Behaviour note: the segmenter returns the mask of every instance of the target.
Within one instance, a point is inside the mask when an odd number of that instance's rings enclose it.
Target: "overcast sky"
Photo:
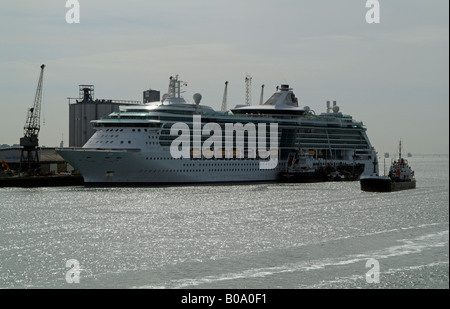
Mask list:
[[[399,138],[403,139],[405,152],[420,153],[449,153],[449,0],[380,0],[380,24],[366,23],[366,0],[226,0],[166,0],[162,1],[134,0],[126,1],[80,0],[80,24],[67,24],[65,0],[43,0],[39,1],[3,0],[0,12],[0,144],[16,144],[22,135],[27,109],[33,105],[41,64],[46,64],[44,76],[44,101],[42,109],[41,145],[58,146],[62,138],[68,146],[68,97],[78,97],[78,84],[95,84],[95,97],[101,99],[142,100],[142,91],[151,88],[166,93],[169,77],[176,74],[189,83],[184,97],[190,100],[196,91],[203,95],[202,103],[220,110],[225,81],[229,81],[228,103],[230,107],[245,101],[245,76],[248,72],[253,78],[253,104],[259,104],[260,86],[265,83],[265,100],[271,95],[277,85],[288,84],[293,88],[302,106],[309,106],[318,113],[325,111],[327,100],[337,100],[342,112],[364,122],[371,142],[380,153],[396,151]]]

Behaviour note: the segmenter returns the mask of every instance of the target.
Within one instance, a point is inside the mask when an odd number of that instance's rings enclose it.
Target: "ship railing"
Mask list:
[[[59,151],[59,150],[63,151],[68,150],[70,151],[87,152],[95,151],[100,152],[141,152],[141,149],[137,148],[90,148],[72,147],[65,147],[61,148],[55,148],[55,150]]]
[[[279,119],[283,117],[282,119],[299,119],[303,120],[305,119],[317,121],[328,122],[332,120],[333,122],[340,119],[342,123],[347,123],[364,126],[362,122],[356,121],[347,117],[340,118],[332,117],[326,117],[318,115],[301,115],[303,116],[295,115],[276,115],[260,113],[233,114],[228,114],[224,113],[219,115],[214,113],[204,113],[201,115],[210,116],[231,117],[235,118],[237,116],[241,116],[247,118],[272,118]]]
[[[98,99],[86,101],[83,101],[83,98],[75,98],[69,97],[67,98],[68,100],[70,105],[74,104],[87,103],[93,103],[108,104],[106,103],[113,104],[133,105],[140,105],[144,104],[140,101],[128,100],[105,99]],[[71,102],[74,101],[76,102]]]

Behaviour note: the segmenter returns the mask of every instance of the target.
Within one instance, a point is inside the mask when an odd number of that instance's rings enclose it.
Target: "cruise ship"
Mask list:
[[[369,140],[363,123],[354,120],[351,116],[342,114],[336,104],[327,102],[327,111],[318,115],[307,106],[300,108],[298,100],[289,85],[281,85],[273,95],[262,105],[238,105],[228,111],[216,111],[211,107],[201,104],[201,94],[194,94],[194,102],[187,102],[182,96],[182,84],[178,76],[170,78],[168,93],[160,101],[140,105],[126,106],[104,118],[91,121],[96,131],[82,148],[61,148],[56,151],[83,175],[86,186],[132,186],[136,185],[230,183],[259,182],[277,182],[281,173],[286,171],[289,157],[294,153],[304,152],[310,154],[314,167],[329,164],[364,165],[363,175],[377,174],[376,153]],[[259,135],[255,139],[253,130]]]

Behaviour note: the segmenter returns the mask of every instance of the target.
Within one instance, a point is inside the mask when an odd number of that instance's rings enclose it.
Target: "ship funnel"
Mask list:
[[[331,109],[330,103],[332,102],[328,101],[327,102],[327,113],[329,113]]]

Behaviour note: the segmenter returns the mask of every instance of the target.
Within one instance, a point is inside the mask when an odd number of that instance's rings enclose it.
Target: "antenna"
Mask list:
[[[226,81],[225,83],[225,87],[224,94],[223,98],[221,111],[226,112],[227,110],[227,99],[228,83],[230,82]]]
[[[180,88],[187,86],[188,84],[187,82],[179,80],[179,75],[175,75],[175,78],[174,76],[170,76],[170,80],[168,90],[168,94],[170,98],[181,98],[181,94],[185,92]]]
[[[246,97],[245,104],[248,105],[252,105],[251,89],[252,83],[252,77],[247,73],[245,78],[246,88]]]
[[[264,88],[265,86],[264,83],[261,87],[261,92],[260,101],[260,105],[264,105],[263,104]]]

